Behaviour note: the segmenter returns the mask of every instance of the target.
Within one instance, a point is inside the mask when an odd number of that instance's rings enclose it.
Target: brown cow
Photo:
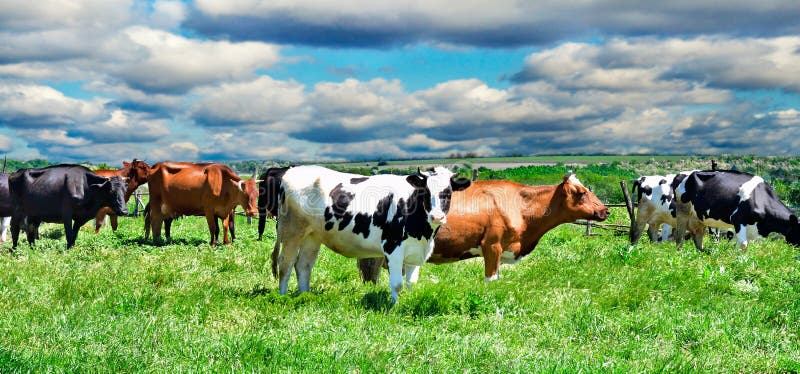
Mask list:
[[[118,176],[127,181],[127,187],[124,198],[127,204],[131,196],[140,185],[147,183],[150,170],[150,166],[143,161],[133,159],[130,163],[123,161],[123,168],[115,170],[95,170],[94,173],[107,178]],[[117,215],[113,213],[110,207],[103,207],[97,212],[95,220],[95,232],[98,234],[107,214],[110,218],[110,223],[113,231],[117,230]]]
[[[427,262],[438,263],[453,262],[483,255],[485,266],[485,281],[498,280],[500,263],[514,263],[532,251],[545,233],[559,225],[581,219],[602,221],[608,217],[609,211],[592,192],[585,187],[572,174],[567,174],[559,185],[528,186],[508,181],[477,181],[462,192],[453,193],[447,221],[436,234],[434,252]],[[376,276],[380,273],[375,269],[383,262],[370,259],[359,263],[363,280],[377,281]]]
[[[228,231],[233,209],[238,205],[242,206],[248,216],[257,216],[258,210],[256,201],[258,196],[257,181],[251,178],[244,181],[227,166],[215,163],[161,162],[153,165],[148,182],[150,187],[150,216],[154,241],[160,239],[161,227],[163,220],[185,215],[206,216],[211,238],[210,244],[215,247],[217,239],[214,232],[218,232],[217,218],[223,218],[223,229],[224,243],[229,245]],[[172,239],[168,235],[166,240]]]

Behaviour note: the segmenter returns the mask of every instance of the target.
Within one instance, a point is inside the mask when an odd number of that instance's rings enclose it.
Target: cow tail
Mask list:
[[[259,199],[258,203],[259,209],[259,223],[258,227],[259,239],[262,238],[266,223],[267,216],[278,217],[280,206],[284,198],[284,192],[282,184],[282,178],[286,172],[290,167],[274,168],[268,169],[262,177],[262,181],[259,186]],[[271,257],[271,268],[274,277],[278,278],[278,263],[280,255],[280,238],[279,221],[276,225],[276,236],[275,243]]]
[[[638,203],[640,200],[641,202],[642,194],[640,183],[641,185],[641,183],[639,179],[638,179],[633,182],[632,191],[632,195],[636,196],[636,201],[634,202]]]
[[[281,244],[279,239],[279,235],[277,235],[276,238],[273,250],[271,254],[271,270],[274,278],[278,279],[278,263],[279,261]],[[277,230],[277,224],[276,226],[276,232]]]
[[[145,205],[143,214],[144,216],[144,231],[145,239],[148,239],[150,234],[151,225],[150,224],[151,218],[150,209],[151,211],[151,206],[149,202]]]

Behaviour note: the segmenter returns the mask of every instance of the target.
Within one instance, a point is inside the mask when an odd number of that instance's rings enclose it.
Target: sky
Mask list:
[[[9,158],[117,163],[135,158],[156,162],[163,160],[363,160],[432,157],[471,152],[482,156],[572,153],[599,154],[724,154],[797,155],[800,149],[800,7],[795,0],[558,1],[468,0],[385,1],[363,0],[203,0],[189,1],[71,0],[2,0],[0,8],[0,149]]]

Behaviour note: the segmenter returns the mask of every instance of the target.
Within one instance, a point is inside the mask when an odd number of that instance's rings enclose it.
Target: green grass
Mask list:
[[[546,235],[536,251],[515,265],[503,265],[499,282],[484,283],[481,259],[423,267],[419,284],[390,306],[386,272],[377,286],[360,284],[354,261],[323,249],[312,277],[312,293],[281,296],[269,272],[269,255],[275,235],[272,225],[264,242],[255,241],[256,226],[238,222],[238,241],[232,246],[209,247],[204,220],[197,218],[180,219],[173,226],[174,245],[152,246],[141,239],[141,219],[122,218],[116,234],[106,228],[97,236],[84,227],[74,248],[66,252],[59,226],[48,225],[34,250],[24,242],[17,252],[0,254],[0,372],[193,372],[200,371],[385,372],[665,372],[688,371],[723,372],[775,372],[800,370],[800,272],[797,250],[778,240],[764,240],[744,252],[734,249],[734,242],[706,243],[713,250],[709,256],[689,248],[677,253],[673,245],[652,245],[646,240],[630,253],[625,237],[581,235],[581,227],[566,224]]]

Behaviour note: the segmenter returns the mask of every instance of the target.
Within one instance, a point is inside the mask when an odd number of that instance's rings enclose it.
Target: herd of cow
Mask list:
[[[161,162],[152,166],[135,159],[121,169],[92,171],[78,164],[19,170],[11,175],[0,174],[0,210],[3,238],[10,222],[14,249],[18,243],[19,231],[24,228],[31,246],[37,238],[40,222],[63,223],[68,247],[74,246],[79,228],[95,217],[97,233],[107,214],[115,230],[117,215],[127,215],[127,200],[140,185],[148,183],[150,194],[145,216],[145,239],[152,229],[154,242],[160,239],[162,224],[169,242],[171,222],[181,216],[206,216],[212,246],[216,244],[222,230],[224,244],[234,239],[234,207],[241,206],[249,217],[259,215],[259,241],[263,235],[267,215],[277,220],[277,236],[272,254],[272,272],[279,278],[281,295],[286,293],[291,273],[296,272],[299,292],[309,290],[311,271],[322,244],[343,256],[358,258],[363,280],[377,281],[382,265],[388,268],[392,299],[396,301],[405,281],[409,287],[417,281],[420,266],[426,262],[443,263],[483,256],[486,281],[498,279],[500,263],[514,263],[532,251],[545,233],[558,225],[580,219],[603,221],[610,212],[574,175],[568,173],[558,185],[529,186],[507,181],[474,181],[457,177],[448,169],[439,167],[407,176],[387,175],[365,176],[338,172],[319,166],[300,166],[268,169],[258,180],[241,178],[228,167],[218,163]],[[662,240],[669,239],[671,231],[680,248],[687,229],[700,251],[705,227],[734,228],[738,243],[745,248],[750,240],[776,232],[782,234],[789,243],[800,246],[800,223],[761,177],[734,171],[692,171],[672,175],[641,177],[634,185],[639,206],[631,242],[636,245],[646,226],[651,240],[655,240],[662,224]]]

